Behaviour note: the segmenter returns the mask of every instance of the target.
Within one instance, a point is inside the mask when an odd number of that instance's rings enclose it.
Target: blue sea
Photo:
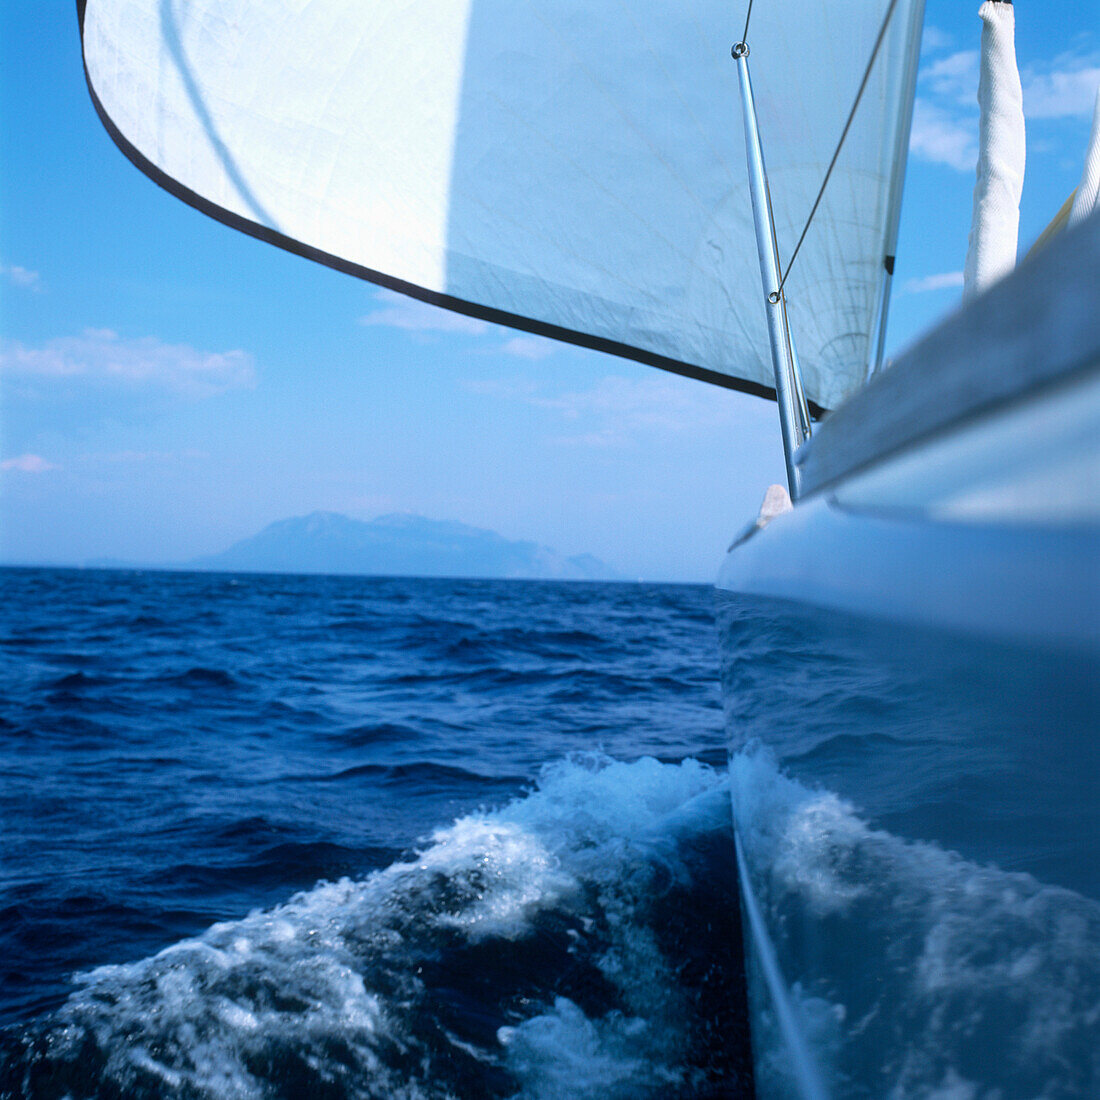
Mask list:
[[[1095,656],[874,623],[793,604],[675,585],[4,569],[0,580],[0,1100],[363,1098],[547,1100],[793,1097],[814,1078],[821,1094],[860,1100],[1072,1100],[1100,1097],[1100,672]]]
[[[744,978],[712,589],[690,586],[22,569],[0,570],[0,1097],[383,1097],[750,1097]]]

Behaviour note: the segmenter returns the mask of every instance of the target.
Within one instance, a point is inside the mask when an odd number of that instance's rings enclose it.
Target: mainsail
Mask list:
[[[596,348],[748,392],[771,396],[773,384],[747,184],[737,76],[729,47],[741,37],[746,3],[652,0],[244,0],[78,0],[89,88],[105,125],[126,154],[158,183],[227,224],[339,269],[459,311]],[[867,378],[892,264],[923,0],[897,0],[863,100],[785,292],[808,399],[820,408],[830,408]],[[756,0],[748,37],[781,258],[785,262],[806,221],[889,5],[887,0]]]

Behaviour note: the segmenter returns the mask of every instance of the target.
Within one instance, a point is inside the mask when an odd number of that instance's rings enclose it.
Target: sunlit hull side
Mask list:
[[[1079,1097],[1100,1095],[1100,471],[1100,363],[1093,319],[1085,319],[1070,344],[1053,332],[1049,344],[1065,370],[1038,370],[1022,388],[830,481],[729,552],[719,579],[718,608],[735,817],[741,857],[747,935],[754,1051],[759,1096],[928,1097]],[[976,330],[1039,293],[1026,270],[946,328]],[[917,351],[898,368],[920,373]],[[1085,293],[1097,286],[1086,267]]]

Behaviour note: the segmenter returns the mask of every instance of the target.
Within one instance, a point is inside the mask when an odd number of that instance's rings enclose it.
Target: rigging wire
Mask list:
[[[740,41],[741,45],[747,46],[747,42],[749,26],[751,15],[753,0],[749,0],[744,31]]]
[[[816,213],[854,118],[857,109],[870,77],[878,53],[898,0],[890,0],[889,4],[854,101],[841,135],[809,215],[777,289],[768,296],[773,305],[778,302],[792,267]],[[751,15],[752,0],[749,1],[749,14]],[[748,27],[748,20],[746,20],[746,36]]]

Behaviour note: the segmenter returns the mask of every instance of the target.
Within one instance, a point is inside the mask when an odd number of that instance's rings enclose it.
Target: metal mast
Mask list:
[[[800,472],[795,462],[796,451],[811,434],[806,402],[788,325],[771,201],[759,132],[748,62],[749,48],[744,40],[733,46],[731,53],[737,64],[742,97],[750,188],[766,313],[789,489],[792,500],[800,496]]]

